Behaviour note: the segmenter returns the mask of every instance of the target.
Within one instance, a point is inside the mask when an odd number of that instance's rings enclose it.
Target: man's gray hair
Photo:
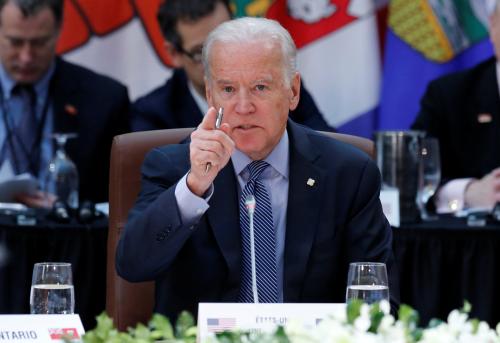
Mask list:
[[[277,21],[264,18],[244,17],[225,22],[220,25],[211,32],[205,41],[203,48],[203,64],[206,78],[210,80],[210,65],[209,61],[213,45],[217,42],[224,43],[270,42],[277,43],[281,48],[284,64],[284,79],[288,84],[292,80],[297,71],[296,66],[296,47],[288,31],[281,26]]]

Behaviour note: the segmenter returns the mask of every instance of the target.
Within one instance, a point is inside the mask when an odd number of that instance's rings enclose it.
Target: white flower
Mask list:
[[[456,333],[465,330],[468,332],[472,330],[472,326],[470,324],[466,325],[468,317],[466,313],[462,313],[457,310],[452,310],[448,316],[447,321],[450,330]]]
[[[368,332],[371,326],[370,306],[363,304],[360,308],[360,315],[354,319],[353,325],[348,323],[346,314],[342,315],[336,314],[325,319],[317,325],[306,325],[297,321],[291,321],[286,324],[285,331],[291,343],[415,343],[414,338],[415,330],[414,326],[407,327],[407,323],[396,321],[394,317],[389,314],[390,307],[387,301],[386,304],[380,303],[380,310],[385,314],[378,324],[377,332]],[[474,322],[469,320],[467,314],[454,310],[449,315],[446,322],[441,323],[435,327],[423,329],[421,340],[417,343],[500,343],[500,323],[496,326],[496,330],[491,329],[486,322],[478,322],[476,331]],[[266,337],[258,343],[266,343],[277,342],[276,338]]]
[[[419,343],[455,343],[455,337],[450,330],[449,326],[445,324],[438,325],[439,326],[425,330],[423,334],[422,339]]]
[[[359,331],[363,332],[367,331],[370,327],[371,326],[370,313],[370,306],[366,304],[362,304],[361,308],[360,309],[360,316],[354,320],[354,327]]]
[[[391,315],[387,315],[385,316],[384,316],[379,326],[379,332],[381,332],[385,331],[389,329],[394,325],[395,321],[394,317]]]
[[[387,315],[390,314],[390,302],[386,300],[381,300],[383,301],[380,301],[379,305],[382,312]]]

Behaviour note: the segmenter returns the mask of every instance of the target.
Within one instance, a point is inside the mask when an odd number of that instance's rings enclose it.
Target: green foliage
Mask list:
[[[128,328],[128,332],[119,332],[114,325],[112,319],[104,312],[97,317],[97,324],[96,328],[86,333],[83,337],[83,343],[147,343],[159,341],[173,343],[177,342],[182,343],[196,343],[196,329],[193,318],[189,313],[185,312],[181,313],[175,327],[175,332],[170,322],[165,316],[158,314],[154,314],[147,326],[139,324],[134,328]]]
[[[385,315],[384,313],[380,308],[380,304],[378,303],[374,303],[370,308],[370,313],[371,325],[368,332],[377,333],[381,322]]]
[[[360,299],[354,299],[349,301],[347,304],[347,322],[352,325],[354,323],[355,319],[359,317],[361,312],[361,307],[363,303]]]
[[[487,324],[476,319],[467,319],[471,309],[470,303],[466,302],[460,311],[451,311],[447,322],[432,319],[427,328],[418,328],[419,317],[417,311],[406,305],[401,305],[398,314],[398,321],[388,314],[389,302],[377,303],[368,306],[359,300],[353,300],[346,305],[346,316],[325,318],[318,327],[320,331],[316,332],[309,327],[303,327],[291,325],[286,328],[278,327],[274,333],[264,333],[259,330],[243,331],[231,331],[219,333],[214,337],[209,338],[210,343],[266,343],[323,342],[328,339],[332,342],[354,342],[347,338],[346,333],[352,338],[361,339],[376,336],[383,340],[394,336],[403,338],[403,342],[414,343],[429,339],[426,333],[430,332],[432,338],[439,334],[439,340],[430,340],[434,342],[440,341],[447,342],[461,342],[460,338],[462,334],[469,339],[472,332],[475,342],[500,342],[500,323],[496,332],[489,329]],[[193,317],[188,312],[182,312],[173,327],[166,317],[158,314],[153,315],[147,326],[139,323],[135,328],[128,328],[127,332],[119,332],[114,325],[112,319],[103,313],[97,317],[97,325],[95,329],[87,332],[83,338],[83,343],[149,343],[153,342],[174,343],[196,343],[197,331]]]

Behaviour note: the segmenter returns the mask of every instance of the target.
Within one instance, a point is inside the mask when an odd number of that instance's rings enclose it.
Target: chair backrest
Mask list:
[[[114,320],[116,326],[122,330],[139,322],[146,323],[150,319],[154,304],[154,282],[129,283],[117,275],[115,268],[115,253],[120,234],[125,225],[128,213],[135,201],[140,189],[140,169],[145,156],[152,148],[163,145],[179,143],[193,131],[192,127],[168,130],[159,130],[130,133],[116,136],[113,141],[111,153],[109,195],[109,223],[107,253],[106,311]]]
[[[178,143],[188,136],[194,129],[189,127],[181,129],[173,129],[137,132],[120,135],[114,138],[111,153],[109,199],[110,206],[107,254],[107,266],[106,311],[114,320],[115,324],[121,331],[130,326],[135,326],[137,322],[147,323],[151,316],[154,303],[154,282],[132,283],[128,282],[118,276],[115,269],[115,253],[120,234],[125,225],[128,213],[135,201],[140,189],[140,167],[147,152],[153,148],[158,146]],[[373,158],[374,154],[374,145],[372,141],[364,138],[343,134],[325,132],[325,134],[353,145],[364,151]]]

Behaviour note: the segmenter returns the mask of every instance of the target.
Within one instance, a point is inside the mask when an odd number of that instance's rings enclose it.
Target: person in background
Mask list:
[[[374,261],[386,263],[389,275],[392,304],[398,305],[399,291],[392,250],[392,231],[382,211],[379,195],[381,180],[377,167],[370,157],[354,147],[326,136],[289,119],[289,111],[296,108],[300,100],[300,76],[296,68],[296,49],[290,34],[276,21],[260,18],[241,18],[221,23],[204,41],[203,60],[209,109],[188,142],[156,148],[147,155],[143,164],[141,190],[118,243],[116,255],[116,268],[119,275],[131,282],[156,280],[155,312],[166,314],[173,320],[182,309],[196,313],[198,302],[252,302],[249,210],[255,206],[254,223],[258,297],[260,302],[345,302],[346,282],[349,263],[356,261]],[[216,109],[225,108],[220,130],[215,130]]]
[[[440,152],[442,168],[442,184],[435,197],[436,209],[438,213],[454,212],[467,208],[484,208],[490,210],[500,199],[500,65],[498,61],[500,54],[500,7],[497,0],[497,5],[490,18],[490,38],[493,44],[496,56],[489,59],[467,70],[447,75],[431,82],[421,101],[421,109],[411,128],[424,131],[430,136],[438,138],[440,145]]]
[[[129,131],[129,99],[126,87],[111,79],[56,57],[56,44],[60,32],[63,12],[63,0],[0,0],[0,165],[3,177],[25,173],[29,173],[39,180],[42,187],[47,168],[54,151],[52,133],[69,132],[77,133],[77,138],[68,141],[66,151],[77,167],[80,180],[80,199],[104,203],[108,198],[109,155],[112,139],[115,135]],[[54,196],[40,191],[35,194],[18,194],[17,200],[30,206],[38,207],[50,205],[54,201]]]
[[[208,33],[221,23],[231,19],[231,13],[228,0],[171,0],[163,2],[159,9],[158,20],[165,39],[165,46],[170,55],[175,69],[171,78],[162,86],[137,100],[132,106],[131,125],[133,131],[189,127],[196,127],[201,121],[208,108],[205,93],[205,87],[203,79],[203,67],[201,63],[201,50]],[[317,130],[330,131],[335,130],[326,123],[310,95],[303,87],[300,102],[295,110],[290,112],[290,117],[298,123],[305,125]]]

